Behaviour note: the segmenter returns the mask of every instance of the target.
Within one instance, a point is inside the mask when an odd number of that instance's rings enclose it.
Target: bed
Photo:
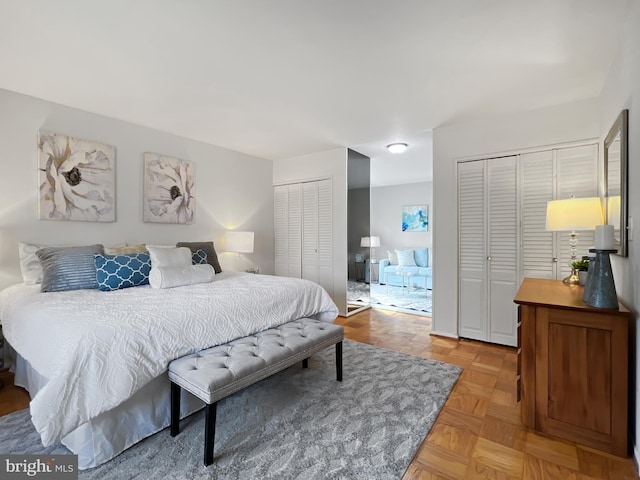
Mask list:
[[[16,383],[29,391],[32,399],[30,406],[32,420],[45,446],[60,441],[79,457],[79,469],[86,469],[102,464],[138,441],[168,426],[170,422],[169,384],[166,373],[168,363],[173,359],[301,318],[313,318],[331,323],[339,312],[326,291],[314,283],[306,280],[231,272],[216,274],[212,282],[167,289],[152,289],[148,285],[106,292],[91,289],[41,293],[39,285],[15,285],[0,291],[0,317],[6,339],[16,352]],[[192,412],[204,405],[185,394],[182,404],[182,416]]]

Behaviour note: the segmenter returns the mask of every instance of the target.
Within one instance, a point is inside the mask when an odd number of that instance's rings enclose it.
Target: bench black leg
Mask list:
[[[308,362],[309,358],[305,358],[307,359],[303,359],[302,363],[302,367],[304,368],[308,368]]]
[[[336,367],[337,381],[342,381],[342,342],[338,342],[337,344],[336,342]]]
[[[179,430],[180,413],[180,401],[181,387],[175,383],[171,382],[171,416],[170,433],[172,437],[178,436],[180,429]]]
[[[215,429],[217,406],[217,402],[212,404],[207,404],[205,408],[205,438],[204,461],[205,466],[212,465],[213,461]]]

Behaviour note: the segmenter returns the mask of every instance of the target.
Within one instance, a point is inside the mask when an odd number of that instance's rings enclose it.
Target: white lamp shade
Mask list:
[[[226,251],[238,253],[251,253],[254,249],[254,232],[238,231],[227,231],[225,234],[225,241]]]
[[[546,230],[553,231],[567,231],[594,230],[596,225],[603,224],[602,208],[600,199],[597,197],[589,197],[587,198],[576,198],[550,201],[547,203]]]
[[[361,239],[360,246],[368,248],[373,247],[379,247],[380,245],[380,238],[376,236],[373,236],[369,237],[361,237]]]

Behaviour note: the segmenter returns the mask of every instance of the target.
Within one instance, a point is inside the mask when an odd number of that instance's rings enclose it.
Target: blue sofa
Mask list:
[[[402,273],[406,274],[411,273],[409,277],[405,276],[405,286],[407,286],[407,277],[410,286],[423,287],[421,288],[432,289],[432,271],[429,260],[429,249],[425,248],[419,249],[402,249],[405,250],[413,250],[415,266],[392,264],[388,258],[383,259],[379,261],[379,283],[394,286],[401,286],[403,279]]]

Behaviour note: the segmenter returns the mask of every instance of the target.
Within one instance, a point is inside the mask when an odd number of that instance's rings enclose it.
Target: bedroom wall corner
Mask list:
[[[224,252],[224,231],[233,228],[255,231],[255,253],[245,255],[241,267],[256,265],[265,273],[273,273],[273,191],[272,186],[273,162],[226,149],[1,89],[0,90],[0,164],[3,170],[3,186],[0,190],[0,289],[21,281],[18,257],[18,242],[59,245],[142,243],[173,244],[179,241],[214,240],[223,268],[234,268],[233,258]],[[38,172],[37,139],[40,130],[45,130],[110,144],[116,147],[116,221],[111,223],[38,220]],[[143,173],[143,152],[153,152],[193,161],[195,165],[195,189],[196,207],[194,224],[188,225],[143,223],[142,213]]]

